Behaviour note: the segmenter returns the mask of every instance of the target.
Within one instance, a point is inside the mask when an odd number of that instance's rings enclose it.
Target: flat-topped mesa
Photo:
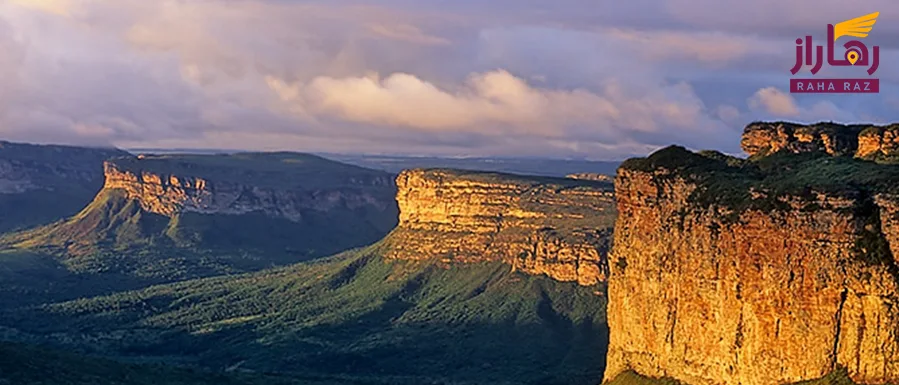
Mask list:
[[[143,210],[170,217],[183,212],[236,215],[256,212],[297,222],[309,211],[326,212],[336,208],[355,209],[369,208],[380,211],[388,211],[393,204],[394,182],[390,174],[334,162],[311,155],[290,153],[251,153],[230,155],[171,155],[118,158],[105,163],[105,189],[124,192],[127,198],[137,200]]]
[[[743,151],[752,156],[762,156],[784,151],[797,153],[806,152],[821,152],[836,156],[849,156],[886,163],[899,162],[899,124],[883,126],[867,125],[844,125],[832,123],[820,123],[809,125],[784,122],[756,122],[748,125],[744,130],[741,143]]]
[[[566,175],[566,178],[572,179],[583,180],[599,181],[604,182],[608,182],[610,183],[614,181],[614,176],[604,174],[596,173],[578,173]]]
[[[610,329],[610,343],[605,378],[607,382],[629,369],[648,377],[670,377],[691,385],[773,385],[816,379],[844,367],[856,383],[878,384],[899,382],[899,265],[894,257],[899,256],[899,166],[875,164],[846,157],[811,157],[785,153],[749,161],[710,152],[696,154],[679,147],[668,147],[646,158],[626,161],[619,170],[615,185],[618,213],[610,264],[608,321]]]
[[[612,186],[607,183],[556,178],[527,177],[492,173],[432,169],[403,171],[397,179],[397,200],[400,210],[400,224],[385,241],[388,258],[419,260],[437,258],[450,262],[504,261],[518,270],[533,274],[544,274],[559,281],[575,281],[583,285],[593,285],[606,279],[607,266],[605,258],[615,214]]]

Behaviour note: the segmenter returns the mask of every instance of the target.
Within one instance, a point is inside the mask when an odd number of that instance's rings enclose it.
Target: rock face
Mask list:
[[[105,180],[104,189],[123,191],[129,199],[137,200],[145,211],[170,217],[183,212],[206,214],[239,215],[256,212],[297,222],[302,221],[307,211],[326,212],[336,209],[363,210],[369,209],[389,213],[394,206],[392,196],[394,189],[393,178],[388,174],[362,169],[343,175],[345,182],[339,184],[311,181],[305,186],[294,184],[273,185],[270,180],[255,184],[261,177],[252,177],[240,182],[231,178],[209,179],[203,171],[195,172],[185,171],[181,176],[176,173],[144,169],[141,163],[158,161],[158,159],[144,157],[137,160],[127,159],[127,164],[116,160],[105,162]],[[283,175],[271,177],[281,179],[294,177],[288,169]]]
[[[745,128],[741,144],[744,151],[751,156],[762,156],[784,150],[796,153],[805,152],[825,152],[830,155],[851,156],[864,159],[893,163],[899,158],[899,124],[884,126],[860,125],[844,125],[829,123],[805,125],[783,122],[768,123],[758,122],[749,125]]]
[[[899,270],[895,256],[899,256],[899,199],[896,194],[863,188],[827,189],[805,193],[774,193],[774,188],[760,181],[739,193],[741,200],[730,206],[720,199],[707,203],[699,197],[717,187],[736,178],[740,171],[716,179],[711,172],[732,172],[726,167],[680,149],[665,149],[645,160],[621,166],[615,184],[618,212],[610,264],[608,321],[611,339],[605,376],[606,382],[629,369],[648,377],[671,377],[689,384],[767,385],[790,383],[822,377],[839,368],[846,368],[854,382],[876,384],[899,381]],[[762,149],[759,131],[751,130],[743,148]],[[826,152],[841,153],[845,147],[832,139],[820,142]],[[893,166],[870,165],[894,174]],[[791,145],[775,136],[772,143]],[[808,170],[827,171],[812,164]],[[808,175],[808,171],[796,171],[797,175]]]
[[[385,241],[388,246],[387,258],[418,259],[440,258],[447,262],[504,261],[516,269],[533,274],[544,274],[559,281],[576,281],[583,285],[592,285],[606,280],[607,266],[605,258],[615,214],[612,187],[606,183],[549,178],[532,178],[490,173],[479,173],[437,169],[404,171],[397,179],[400,225]]]
[[[603,174],[593,173],[578,173],[576,174],[570,174],[565,177],[567,178],[581,180],[588,180],[606,182],[614,182],[614,176],[607,175]]]

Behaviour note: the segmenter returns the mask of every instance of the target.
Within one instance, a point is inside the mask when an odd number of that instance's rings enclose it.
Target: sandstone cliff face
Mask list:
[[[618,211],[613,250],[609,258],[610,267],[608,320],[611,338],[605,379],[609,380],[629,369],[649,377],[671,377],[693,385],[712,384],[774,385],[819,378],[843,366],[856,382],[874,384],[899,381],[899,270],[893,256],[899,255],[899,198],[891,194],[868,194],[864,191],[777,197],[778,209],[736,209],[723,205],[697,205],[695,193],[706,187],[689,172],[675,172],[662,166],[651,170],[621,168],[615,183]],[[771,199],[762,191],[751,193],[752,199]]]
[[[784,150],[796,153],[803,152],[824,152],[831,155],[846,155],[871,160],[894,162],[899,155],[899,125],[882,126],[862,125],[844,125],[829,123],[823,123],[811,125],[804,125],[782,122],[767,123],[759,122],[750,124],[745,128],[741,144],[744,151],[751,156],[765,155]]]
[[[596,182],[555,179],[532,180],[504,175],[443,170],[412,170],[401,173],[397,179],[400,225],[386,240],[389,259],[421,259],[440,258],[447,262],[504,261],[516,269],[533,274],[543,274],[561,281],[576,281],[583,285],[593,285],[606,279],[607,267],[605,258],[615,211],[611,186]]]
[[[393,204],[389,196],[393,189],[393,180],[387,175],[358,183],[356,187],[329,188],[312,185],[304,189],[285,187],[259,186],[248,183],[209,180],[203,177],[123,169],[113,162],[106,162],[105,167],[105,189],[124,191],[128,198],[138,201],[144,211],[170,216],[183,212],[206,214],[238,215],[257,212],[298,222],[302,220],[307,210],[326,212],[340,207],[352,210],[368,208],[387,212]]]
[[[606,182],[614,182],[614,176],[596,173],[578,173],[576,174],[570,174],[565,177],[567,178],[581,180],[588,180]]]

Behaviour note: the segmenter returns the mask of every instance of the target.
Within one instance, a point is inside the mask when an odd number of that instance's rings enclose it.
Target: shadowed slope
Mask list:
[[[377,246],[327,259],[248,275],[190,281],[119,294],[3,313],[2,322],[17,339],[51,341],[88,350],[112,352],[120,356],[198,363],[216,370],[236,365],[248,370],[327,376],[347,375],[396,383],[420,384],[434,381],[464,384],[591,384],[601,377],[605,340],[603,287],[585,287],[512,272],[502,263],[448,265],[433,261],[384,261]]]

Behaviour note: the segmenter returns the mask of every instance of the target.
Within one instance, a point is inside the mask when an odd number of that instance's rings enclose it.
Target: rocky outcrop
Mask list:
[[[899,156],[899,124],[885,126],[863,125],[844,125],[832,123],[822,123],[806,125],[783,122],[756,122],[745,127],[741,144],[744,151],[751,156],[762,156],[781,151],[787,151],[796,153],[807,152],[822,152],[837,156],[853,156],[864,159],[886,162],[894,162]]]
[[[796,192],[771,184],[815,171],[827,174],[824,164],[803,165],[787,160],[796,174],[759,176],[759,170],[746,171],[751,165],[732,167],[671,147],[643,160],[625,162],[615,181],[618,214],[610,263],[608,323],[611,337],[605,376],[607,382],[629,369],[648,377],[671,377],[689,384],[765,385],[790,383],[819,378],[843,367],[857,383],[878,384],[899,381],[899,271],[895,256],[899,255],[899,200],[894,192],[861,187],[854,181],[834,190],[806,184]],[[826,151],[841,152],[836,140],[822,144]]]
[[[126,169],[112,161],[105,164],[106,178],[104,189],[123,191],[128,198],[138,201],[145,211],[170,217],[183,212],[206,214],[236,215],[252,213],[263,213],[270,216],[283,218],[296,222],[302,221],[306,211],[327,212],[338,208],[353,210],[370,208],[379,211],[389,211],[393,204],[391,196],[394,190],[392,177],[385,173],[362,180],[354,180],[348,174],[346,186],[323,186],[311,183],[305,188],[290,186],[256,185],[250,180],[242,183],[226,180],[222,181],[194,175],[180,175],[164,172],[145,171],[138,168]],[[281,177],[291,178],[289,170]]]
[[[448,262],[466,263],[488,261],[504,261],[515,269],[534,274],[543,274],[561,281],[575,281],[583,285],[593,285],[606,279],[607,266],[605,258],[615,213],[612,189],[605,183],[549,178],[531,178],[500,174],[442,170],[412,170],[401,173],[397,179],[397,200],[400,210],[400,224],[386,240],[388,258],[416,260],[438,258]]]
[[[578,173],[574,174],[570,174],[565,177],[570,179],[585,180],[598,181],[605,182],[610,182],[610,183],[614,181],[614,176],[604,174],[594,173]]]

